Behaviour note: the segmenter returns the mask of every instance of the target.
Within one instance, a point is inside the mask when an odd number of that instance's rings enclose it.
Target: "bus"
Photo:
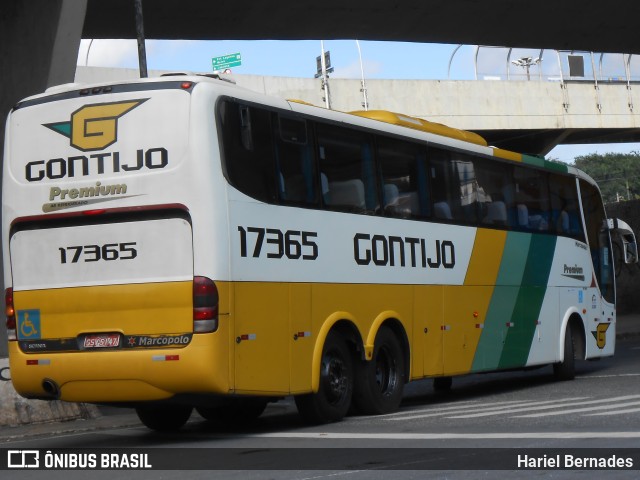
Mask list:
[[[450,389],[452,376],[551,365],[558,379],[574,378],[574,359],[592,359],[614,355],[616,330],[615,288],[610,233],[621,234],[626,262],[637,262],[636,238],[625,221],[607,218],[596,182],[573,167],[492,147],[479,135],[387,111],[336,112],[297,101],[263,96],[220,78],[186,75],[91,85],[66,84],[20,101],[7,119],[3,172],[2,225],[5,293],[11,376],[15,390],[25,397],[134,407],[143,424],[154,430],[178,430],[195,410],[207,420],[233,423],[258,418],[269,402],[293,395],[299,414],[311,424],[340,421],[347,413],[384,414],[398,409],[406,382],[432,377],[435,389]]]

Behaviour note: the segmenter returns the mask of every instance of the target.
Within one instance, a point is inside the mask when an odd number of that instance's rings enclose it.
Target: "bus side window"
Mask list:
[[[280,200],[284,203],[314,205],[318,202],[315,160],[313,154],[312,143],[308,138],[307,122],[302,119],[291,118],[274,114],[276,164],[278,181],[278,193]]]
[[[523,230],[532,232],[549,231],[551,223],[549,202],[548,173],[536,170],[524,168],[517,166],[514,169],[514,179],[515,193],[514,191],[516,210],[516,228]]]
[[[433,215],[435,219],[440,220],[450,221],[454,219],[453,212],[454,203],[453,192],[456,187],[457,183],[454,178],[451,166],[449,152],[445,150],[433,147],[428,148],[428,155],[430,167],[430,176],[432,193],[433,209]]]
[[[478,200],[480,203],[480,220],[481,224],[500,227],[504,228],[512,225],[513,217],[510,217],[509,212],[513,210],[513,195],[511,194],[513,181],[512,172],[512,167],[507,164],[501,165],[489,160],[483,159],[476,159],[474,163],[476,167],[476,171],[478,186]]]
[[[321,174],[324,203],[329,209],[349,212],[374,214],[379,209],[373,154],[370,137],[362,133],[328,125],[318,124],[317,129],[319,166]]]
[[[567,235],[584,241],[584,235],[581,217],[579,211],[579,205],[577,188],[575,178],[556,175],[552,175],[550,181],[551,216],[552,220],[552,230],[561,235]]]
[[[457,152],[451,152],[434,147],[429,147],[429,157],[431,168],[431,183],[433,191],[433,208],[435,219],[452,220],[464,224],[476,224],[478,217],[478,188],[473,157]]]
[[[223,161],[224,171],[231,185],[252,198],[262,201],[271,202],[276,198],[276,181],[274,175],[273,149],[271,140],[270,115],[268,111],[230,101],[223,101],[219,108],[219,114],[221,118]]]
[[[454,159],[452,165],[456,172],[454,177],[458,183],[457,191],[460,199],[456,198],[455,218],[465,223],[469,223],[473,224],[477,223],[479,212],[479,202],[483,193],[478,191],[478,184],[475,171],[474,159],[467,155],[456,153],[453,154]]]
[[[427,218],[430,214],[430,198],[428,190],[428,168],[426,160],[426,147],[383,137],[378,137],[378,155],[382,176],[383,190],[383,209],[385,214],[392,217],[409,218]]]

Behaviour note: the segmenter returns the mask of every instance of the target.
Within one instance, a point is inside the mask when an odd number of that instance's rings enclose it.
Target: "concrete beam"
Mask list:
[[[367,80],[369,109],[388,110],[422,118],[454,127],[479,132],[492,145],[524,153],[546,154],[558,144],[640,142],[640,110],[632,106],[640,104],[640,85],[632,85],[630,91],[624,83],[600,83],[597,91],[592,82],[580,82],[566,83],[564,88],[559,81],[462,81],[428,80]],[[277,97],[302,100],[320,106],[325,105],[319,79],[307,78],[271,77],[250,75],[232,75],[237,84],[254,91]],[[341,111],[362,110],[362,97],[360,80],[342,79],[330,79],[332,107]],[[76,81],[94,83],[138,78],[138,70],[89,67],[78,67]],[[157,76],[164,72],[152,71],[151,76]]]
[[[506,0],[348,0],[325,0],[321,2],[308,0],[258,2],[254,0],[215,1],[207,0],[192,0],[185,2],[174,0],[151,0],[144,2],[145,32],[147,38],[175,39],[336,39],[387,40],[432,43],[456,43],[606,52],[640,53],[640,37],[637,33],[637,21],[640,16],[640,2],[629,1],[573,0],[540,0],[533,2]],[[136,38],[132,0],[89,0],[83,38]]]

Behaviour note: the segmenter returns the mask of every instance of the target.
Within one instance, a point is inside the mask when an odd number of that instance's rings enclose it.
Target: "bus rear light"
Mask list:
[[[216,331],[218,327],[218,292],[215,283],[210,279],[206,277],[196,276],[193,281],[193,327],[194,333],[207,333]]]
[[[5,292],[5,305],[6,323],[8,339],[11,340],[17,340],[16,327],[16,319],[14,306],[13,299],[13,288],[7,288]]]

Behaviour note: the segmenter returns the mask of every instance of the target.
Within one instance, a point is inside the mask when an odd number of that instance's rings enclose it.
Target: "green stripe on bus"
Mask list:
[[[522,157],[522,162],[529,165],[540,167],[551,170],[563,173],[568,173],[568,166],[564,163],[545,160],[544,158],[523,154]]]
[[[528,358],[546,290],[551,267],[554,255],[557,237],[550,235],[533,235],[531,240],[521,285],[517,297],[511,320],[505,339],[505,343],[498,366],[499,369],[524,366]]]
[[[526,264],[526,257],[523,253],[529,251],[532,234],[509,231],[505,244],[500,266],[484,324],[483,330],[477,347],[472,366],[472,371],[494,370],[498,368],[507,331],[507,325],[511,320],[518,296],[519,287],[524,275]]]

